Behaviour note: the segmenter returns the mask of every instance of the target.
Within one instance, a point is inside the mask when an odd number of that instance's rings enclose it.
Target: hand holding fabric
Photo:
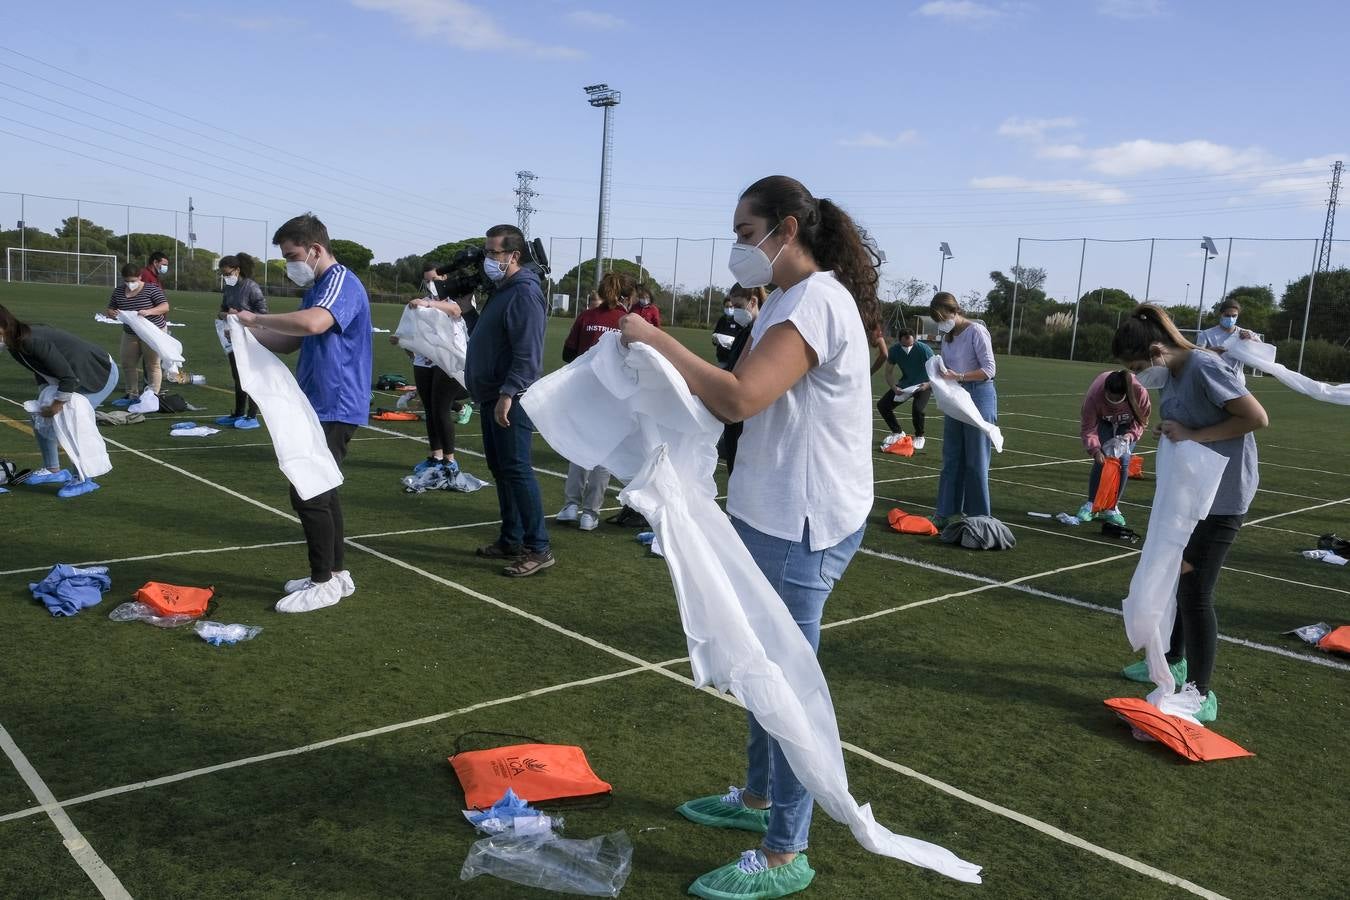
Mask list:
[[[619,323],[622,343],[626,346],[633,343],[647,343],[651,335],[658,329],[639,315],[630,314],[623,317]]]

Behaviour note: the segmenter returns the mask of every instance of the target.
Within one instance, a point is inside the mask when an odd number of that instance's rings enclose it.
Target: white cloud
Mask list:
[[[1129,176],[1166,169],[1180,169],[1219,174],[1231,173],[1270,163],[1267,153],[1257,148],[1240,149],[1203,140],[1192,140],[1175,143],[1138,139],[1086,151],[1090,169],[1106,175]]]
[[[1043,180],[1028,179],[1016,176],[995,176],[971,179],[971,186],[978,189],[1052,194],[1107,204],[1117,204],[1127,202],[1129,198],[1123,190],[1104,183],[1073,179]]]
[[[1074,117],[1032,118],[1009,117],[1000,124],[997,133],[1002,136],[1035,140],[1043,140],[1047,131],[1074,128],[1079,124]]]
[[[916,14],[958,23],[984,22],[1001,17],[1004,13],[1000,8],[970,0],[931,0],[922,5],[916,10]]]
[[[1163,0],[1100,0],[1096,8],[1101,15],[1121,19],[1137,19],[1158,17],[1164,14],[1165,8]]]
[[[488,12],[464,0],[349,0],[356,8],[387,13],[427,37],[442,39],[461,49],[480,51],[512,51],[544,58],[575,59],[585,56],[581,51],[567,47],[543,45],[502,28]]]
[[[575,10],[568,13],[566,17],[569,21],[578,26],[599,30],[613,30],[625,27],[626,22],[617,16],[607,13],[588,10]]]
[[[1303,200],[1320,205],[1324,204],[1329,192],[1330,168],[1334,160],[1347,158],[1344,153],[1340,153],[1307,159],[1280,167],[1288,171],[1305,170],[1314,170],[1312,174],[1294,175],[1286,175],[1264,179],[1253,188],[1255,193],[1268,195],[1279,194],[1295,200]]]
[[[840,139],[837,143],[842,146],[851,147],[878,148],[895,148],[915,143],[918,139],[918,133],[912,129],[908,129],[892,137],[886,137],[870,131],[864,132],[856,137]]]

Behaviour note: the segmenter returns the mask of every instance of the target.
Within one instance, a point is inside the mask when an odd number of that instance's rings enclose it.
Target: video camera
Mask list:
[[[442,299],[456,299],[471,294],[480,294],[485,297],[496,288],[483,271],[484,251],[478,247],[468,247],[458,251],[450,263],[436,267],[437,274],[446,277],[443,281],[436,282],[436,290]],[[542,281],[550,274],[550,268],[542,240],[536,238],[527,243],[521,266],[535,272]]]

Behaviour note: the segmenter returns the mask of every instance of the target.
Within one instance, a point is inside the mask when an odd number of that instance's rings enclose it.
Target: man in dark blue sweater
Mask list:
[[[538,276],[520,265],[527,249],[522,231],[511,225],[497,225],[486,232],[484,271],[497,287],[485,305],[468,344],[464,385],[482,413],[484,452],[495,481],[501,516],[499,539],[477,550],[478,557],[508,561],[504,574],[514,577],[526,577],[554,564],[544,520],[540,490],[531,463],[532,424],[517,399],[540,376],[548,312]]]

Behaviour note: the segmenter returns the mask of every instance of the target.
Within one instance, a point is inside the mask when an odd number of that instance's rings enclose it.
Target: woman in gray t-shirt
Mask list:
[[[1183,553],[1182,572],[1177,591],[1177,612],[1167,658],[1177,683],[1198,692],[1203,703],[1195,718],[1204,723],[1217,719],[1218,700],[1210,685],[1216,655],[1218,631],[1213,594],[1221,568],[1240,528],[1258,484],[1257,450],[1253,432],[1268,425],[1268,415],[1237,374],[1212,351],[1198,349],[1183,337],[1162,308],[1143,303],[1118,327],[1111,351],[1149,388],[1161,389],[1161,423],[1154,432],[1175,441],[1195,440],[1229,459],[1208,516],[1197,524]],[[1146,664],[1142,661],[1126,667],[1122,674],[1133,681],[1149,682]]]

